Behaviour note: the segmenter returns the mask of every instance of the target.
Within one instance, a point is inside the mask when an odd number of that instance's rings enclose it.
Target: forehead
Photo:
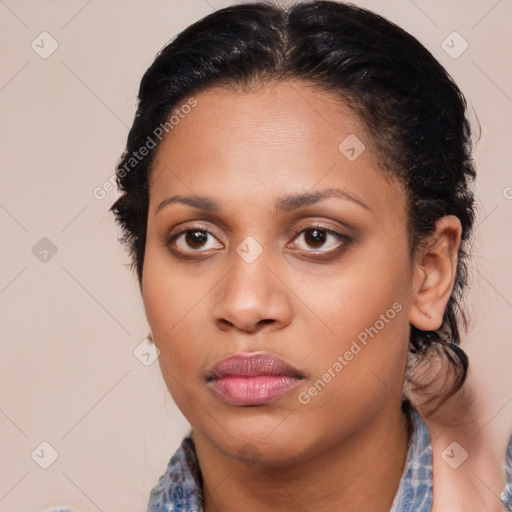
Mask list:
[[[263,204],[266,198],[271,199],[294,191],[299,192],[339,187],[362,199],[377,212],[384,214],[387,206],[396,208],[403,199],[403,190],[380,170],[375,156],[370,149],[368,137],[359,120],[349,107],[333,94],[294,82],[285,82],[262,87],[256,91],[243,92],[217,88],[207,90],[195,96],[196,106],[182,116],[162,142],[155,159],[150,184],[150,210],[171,193],[204,194],[221,198],[224,202],[245,204],[252,201]]]

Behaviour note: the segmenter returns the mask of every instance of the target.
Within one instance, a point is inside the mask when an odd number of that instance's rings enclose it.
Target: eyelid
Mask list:
[[[308,230],[313,230],[315,229],[322,230],[330,232],[335,232],[335,231],[320,224],[319,221],[313,221],[304,226],[291,228],[293,229],[291,230],[294,236]]]
[[[295,227],[291,230],[294,236],[294,237],[299,234],[303,232],[316,229],[324,231],[333,235],[334,236],[348,240],[352,240],[352,236],[343,233],[338,230],[342,228],[329,227],[325,225],[321,221],[315,220],[317,221],[311,221],[305,225],[299,227]],[[347,228],[349,231],[350,229],[348,226]]]

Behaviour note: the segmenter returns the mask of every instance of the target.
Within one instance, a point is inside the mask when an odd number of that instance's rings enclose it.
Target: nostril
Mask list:
[[[232,326],[235,325],[231,322],[225,319],[219,319],[219,323],[220,323],[227,326]]]

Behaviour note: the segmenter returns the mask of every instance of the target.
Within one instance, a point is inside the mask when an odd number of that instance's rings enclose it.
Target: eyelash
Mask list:
[[[324,254],[318,254],[321,256],[336,254],[343,250],[345,246],[351,243],[352,239],[348,236],[327,228],[318,223],[314,223],[302,228],[292,229],[293,239],[297,238],[298,235],[311,231],[318,230],[329,234],[342,243],[335,248],[327,251],[318,250]],[[171,236],[166,240],[165,245],[169,247],[181,236],[188,233],[198,232],[197,231],[209,234],[218,239],[222,239],[222,235],[209,227],[202,225],[196,225],[183,230]],[[178,252],[181,256],[194,258],[193,254],[201,254],[201,251],[187,251],[188,255],[182,251],[178,250],[172,252]],[[306,252],[316,252],[314,250]]]

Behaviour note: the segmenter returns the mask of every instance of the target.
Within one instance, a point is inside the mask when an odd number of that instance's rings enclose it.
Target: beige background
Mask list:
[[[146,367],[133,353],[148,331],[136,280],[126,269],[127,256],[117,244],[114,224],[108,209],[117,195],[114,190],[100,201],[91,192],[110,178],[123,148],[133,115],[138,84],[157,51],[183,28],[208,13],[234,2],[216,0],[144,1],[50,1],[0,0],[0,34],[2,49],[0,76],[1,161],[0,216],[1,228],[0,305],[2,318],[0,416],[0,511],[25,512],[66,506],[78,511],[143,512],[150,488],[155,485],[186,431],[187,424],[169,398],[156,362]],[[512,273],[510,264],[512,207],[512,177],[509,164],[512,127],[512,81],[510,64],[512,0],[451,1],[395,0],[389,2],[364,0],[355,3],[374,9],[414,34],[441,61],[459,84],[483,126],[476,152],[479,175],[476,188],[479,206],[477,251],[473,260],[473,285],[468,306],[474,327],[464,342],[481,383],[478,391],[484,394],[489,427],[512,425],[512,399],[510,318],[512,314]],[[455,30],[470,44],[464,53],[454,60],[440,45]],[[53,450],[41,442],[48,442],[59,456],[47,470],[39,466],[49,462]],[[51,49],[52,41],[45,31],[59,44],[55,52],[45,59],[40,56]],[[46,236],[58,250],[46,253],[48,241],[38,242]]]

